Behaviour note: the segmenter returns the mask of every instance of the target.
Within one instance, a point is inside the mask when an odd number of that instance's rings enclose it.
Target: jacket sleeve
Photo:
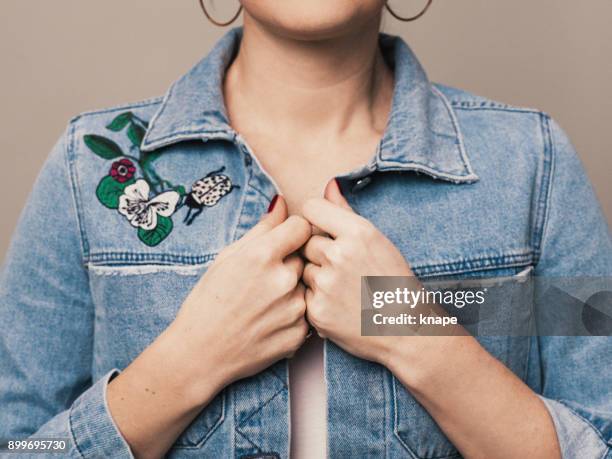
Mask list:
[[[530,364],[531,384],[539,393],[553,420],[564,458],[599,459],[612,459],[612,368],[610,364],[612,353],[612,336],[542,336],[533,338],[532,361],[540,365]],[[549,190],[542,198],[545,210],[541,231],[541,255],[536,267],[536,276],[548,279],[564,279],[584,290],[581,302],[596,292],[587,290],[596,285],[595,279],[612,279],[612,243],[608,226],[581,164],[568,138],[556,123],[545,118],[549,141],[550,155],[544,162],[550,161]],[[559,303],[541,305],[554,313]]]
[[[88,284],[88,276],[83,261],[83,249],[70,170],[71,159],[68,153],[68,132],[57,143],[40,173],[17,226],[0,277],[0,443],[29,438],[61,439],[67,441],[68,451],[63,457],[132,457],[128,445],[121,436],[109,413],[105,397],[107,382],[117,373],[115,369],[94,383],[91,378],[94,312]]]

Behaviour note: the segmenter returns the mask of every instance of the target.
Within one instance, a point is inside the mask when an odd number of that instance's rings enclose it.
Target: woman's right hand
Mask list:
[[[193,361],[213,362],[215,373],[222,376],[223,385],[257,373],[277,361],[290,356],[303,344],[309,328],[305,315],[305,290],[300,281],[304,264],[296,251],[307,242],[311,235],[311,225],[300,216],[287,217],[287,205],[279,195],[272,210],[255,226],[240,239],[220,252],[216,260],[196,285],[184,302],[175,320],[168,331],[186,352],[186,357]],[[202,379],[210,378],[210,373],[200,375]]]
[[[238,241],[224,249],[188,295],[171,325],[122,372],[110,382],[107,392],[108,406],[113,419],[136,458],[159,458],[166,453],[181,433],[218,392],[233,381],[257,373],[278,360],[293,354],[305,340],[308,330],[305,314],[304,288],[300,281],[304,264],[295,252],[311,237],[311,226],[303,218],[295,216],[287,218],[287,208],[284,199],[279,196],[273,209],[254,227]]]

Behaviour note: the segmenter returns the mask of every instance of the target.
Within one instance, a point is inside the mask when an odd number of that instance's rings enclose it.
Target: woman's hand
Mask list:
[[[303,261],[295,252],[311,237],[311,225],[304,219],[297,216],[287,217],[287,208],[284,199],[278,196],[272,211],[268,214],[242,238],[222,251],[213,264],[187,297],[169,331],[179,340],[189,356],[197,361],[199,355],[216,360],[215,373],[223,375],[223,385],[257,373],[279,360],[292,355],[304,342],[309,327],[305,319],[305,308],[304,287],[300,281],[303,270]],[[202,374],[204,380],[210,375]]]
[[[312,236],[303,249],[303,254],[308,261],[304,269],[303,279],[308,288],[306,292],[307,318],[321,336],[330,339],[350,353],[362,358],[384,364],[395,337],[361,336],[361,276],[413,276],[411,269],[397,248],[369,221],[355,213],[342,195],[336,182],[332,179],[325,189],[325,199],[311,199],[303,205],[303,215],[311,224],[327,234]]]
[[[311,225],[302,218],[294,216],[287,218],[287,208],[283,198],[279,196],[273,209],[242,238],[222,251],[185,300],[172,324],[118,376],[109,384],[107,396],[111,414],[135,456],[141,458],[155,458],[163,456],[179,435],[220,390],[235,380],[257,373],[276,361],[293,354],[304,341],[309,327],[304,317],[305,309],[304,288],[300,282],[304,263],[295,252],[311,237]]]

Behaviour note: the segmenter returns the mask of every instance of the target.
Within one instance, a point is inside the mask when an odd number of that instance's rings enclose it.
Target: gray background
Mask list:
[[[170,84],[203,56],[224,31],[206,22],[196,1],[124,0],[87,1],[71,0],[36,1],[2,0],[0,19],[0,51],[2,58],[0,89],[0,151],[3,159],[0,171],[1,218],[0,223],[0,258],[4,254],[19,214],[37,173],[49,151],[71,117],[82,111],[162,95]],[[612,221],[612,118],[610,114],[612,107],[612,2],[608,0],[512,0],[435,0],[431,10],[416,23],[404,24],[386,15],[383,30],[404,36],[416,52],[433,80],[460,87],[488,97],[517,105],[535,107],[549,112],[570,135],[580,154],[609,220]],[[391,4],[401,13],[409,14],[424,4],[424,0],[393,0]],[[229,0],[221,5],[220,17],[237,8],[237,1]]]

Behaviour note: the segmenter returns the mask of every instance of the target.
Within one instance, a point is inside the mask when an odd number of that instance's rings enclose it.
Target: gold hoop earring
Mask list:
[[[420,17],[424,15],[431,5],[433,1],[434,0],[428,0],[427,3],[423,9],[419,13],[414,16],[410,17],[404,17],[400,16],[393,11],[393,9],[389,6],[388,2],[385,2],[385,6],[388,12],[395,18],[401,21],[406,22],[410,22],[420,18]]]
[[[208,20],[215,25],[221,27],[229,25],[233,23],[239,16],[243,8],[241,4],[239,8],[235,15],[229,20],[225,22],[221,22],[214,19],[208,12],[204,4],[204,0],[199,0],[200,5],[203,12]]]

